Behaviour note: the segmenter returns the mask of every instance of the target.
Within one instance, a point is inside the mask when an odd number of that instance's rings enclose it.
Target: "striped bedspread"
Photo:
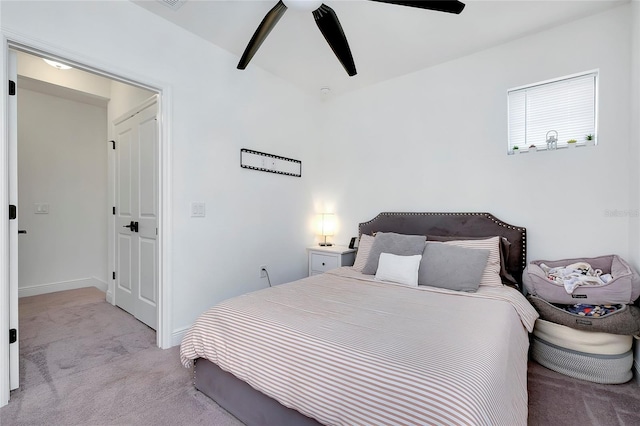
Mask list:
[[[481,287],[478,293],[469,294],[427,287],[414,288],[378,282],[349,268],[343,267],[327,273],[244,295],[222,302],[202,315],[184,337],[181,347],[181,361],[187,368],[195,358],[206,358],[282,404],[328,425],[527,425],[527,364],[528,336],[538,315],[522,295],[513,289]]]

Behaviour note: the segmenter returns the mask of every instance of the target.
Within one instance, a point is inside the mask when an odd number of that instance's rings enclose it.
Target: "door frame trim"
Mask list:
[[[7,38],[2,36],[2,59],[0,69],[0,96],[2,100],[0,104],[0,128],[4,129],[0,136],[0,168],[7,171],[0,174],[0,223],[5,224],[0,227],[0,328],[0,408],[8,403],[10,391],[9,338],[9,228],[9,220],[8,207],[9,203],[8,176],[9,165],[8,152],[9,135],[7,126],[8,122],[8,58],[8,43]]]
[[[0,163],[6,171],[8,167],[7,150],[8,146],[7,113],[8,92],[7,73],[8,52],[10,48],[21,50],[47,57],[59,57],[81,69],[102,75],[111,79],[139,86],[158,93],[159,143],[158,157],[159,185],[158,261],[159,311],[157,338],[157,345],[163,349],[171,347],[172,311],[171,306],[172,280],[172,215],[171,211],[172,199],[171,183],[172,179],[171,143],[172,97],[172,87],[168,82],[159,81],[151,75],[144,74],[106,62],[101,58],[67,50],[60,46],[47,43],[6,29],[1,29],[1,55],[0,78],[3,82],[0,86],[0,128],[5,129],[0,135]],[[8,297],[9,285],[8,271],[9,241],[8,226],[0,226],[0,271],[0,313],[0,391],[0,407],[7,405],[9,396],[8,315],[9,301]],[[8,205],[8,171],[0,174],[0,205],[4,206]],[[0,208],[0,221],[8,224],[8,212],[6,208]]]

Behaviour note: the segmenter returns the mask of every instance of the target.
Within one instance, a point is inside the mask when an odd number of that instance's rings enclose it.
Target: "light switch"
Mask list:
[[[201,202],[192,202],[191,205],[191,217],[205,217],[206,210],[205,205],[205,203]]]
[[[35,203],[34,206],[35,214],[48,214],[49,212],[49,204],[47,203]]]

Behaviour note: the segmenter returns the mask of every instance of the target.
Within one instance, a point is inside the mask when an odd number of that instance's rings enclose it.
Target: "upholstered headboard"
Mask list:
[[[467,213],[405,212],[385,212],[378,214],[375,218],[359,224],[359,233],[372,235],[376,232],[392,232],[404,234],[449,237],[485,237],[500,236],[504,238],[510,243],[508,253],[505,259],[506,271],[514,277],[518,283],[522,283],[522,274],[526,265],[526,228],[508,224],[487,213]]]

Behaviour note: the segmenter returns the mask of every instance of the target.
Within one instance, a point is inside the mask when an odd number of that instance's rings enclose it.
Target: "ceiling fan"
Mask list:
[[[277,4],[268,12],[258,27],[248,44],[238,64],[237,69],[245,69],[248,64],[269,34],[289,7],[300,10],[312,11],[317,25],[329,45],[347,72],[349,76],[353,76],[357,73],[354,62],[345,34],[333,9],[326,5],[320,0],[279,0]],[[457,14],[461,13],[465,6],[461,1],[452,0],[435,1],[427,0],[370,0],[384,3],[439,11]]]

